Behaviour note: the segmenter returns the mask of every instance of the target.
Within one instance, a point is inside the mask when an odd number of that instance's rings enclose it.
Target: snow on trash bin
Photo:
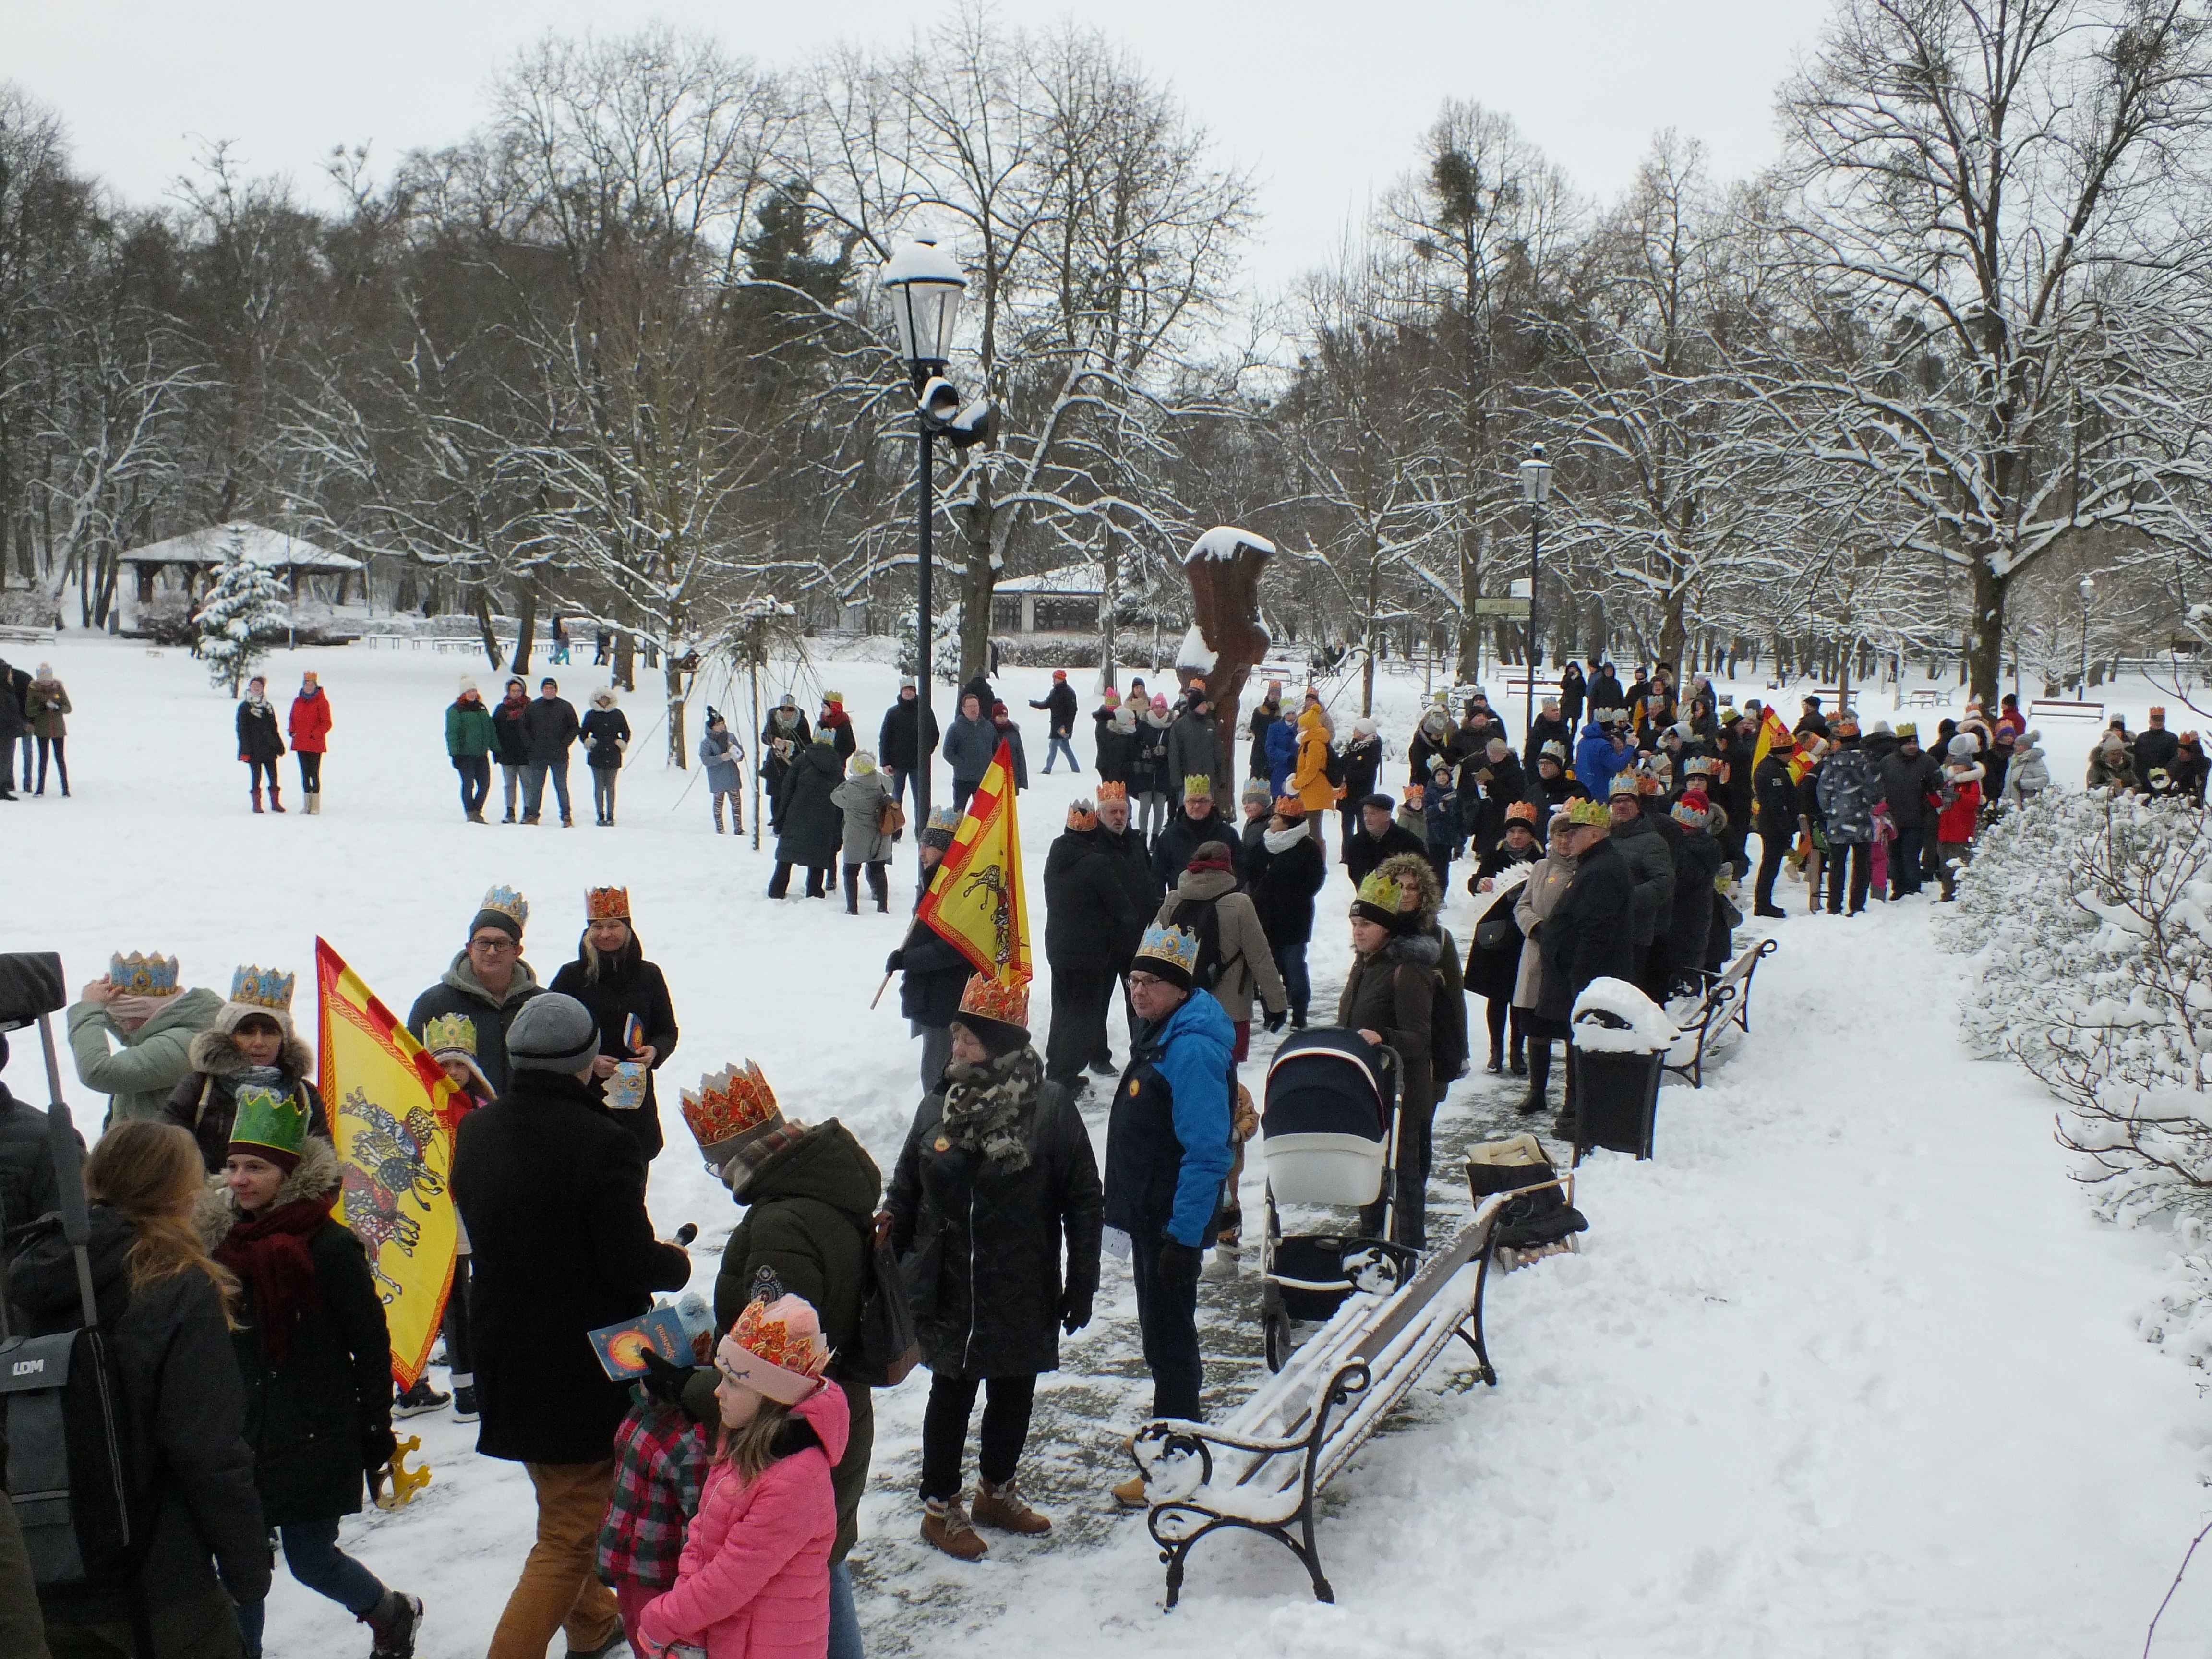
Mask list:
[[[1572,1143],[1575,1163],[1590,1147],[1625,1152],[1640,1159],[1651,1158],[1662,1066],[1667,1049],[1678,1039],[1680,1031],[1662,1009],[1634,986],[1619,979],[1601,977],[1592,981],[1576,1000],[1570,1018],[1569,1083],[1573,1119]]]
[[[1573,1044],[1587,1051],[1601,1053],[1650,1054],[1664,1052],[1681,1036],[1680,1030],[1660,1006],[1631,982],[1603,976],[1592,980],[1576,1000],[1571,1013]]]

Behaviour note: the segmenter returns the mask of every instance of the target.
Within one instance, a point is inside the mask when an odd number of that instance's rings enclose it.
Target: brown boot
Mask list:
[[[947,1501],[927,1500],[920,1532],[922,1540],[958,1560],[973,1562],[988,1555],[988,1546],[973,1528],[968,1514],[957,1497]]]
[[[1034,1510],[1018,1495],[1014,1480],[998,1486],[988,1480],[981,1480],[971,1513],[975,1525],[1020,1534],[1035,1536],[1050,1532],[1052,1524],[1048,1518]]]

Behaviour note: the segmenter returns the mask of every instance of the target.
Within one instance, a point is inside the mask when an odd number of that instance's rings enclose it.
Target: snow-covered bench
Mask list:
[[[2095,721],[2104,719],[2106,705],[2101,702],[2050,699],[2035,699],[2031,702],[2030,718],[2036,720],[2083,720]]]
[[[1733,1024],[1748,1035],[1748,1005],[1753,977],[1759,963],[1778,948],[1778,941],[1771,936],[1747,947],[1706,989],[1692,1006],[1668,1011],[1680,1029],[1680,1036],[1669,1050],[1662,1069],[1689,1080],[1694,1088],[1702,1088],[1702,1069],[1714,1039]]]
[[[1455,1336],[1468,1345],[1483,1382],[1497,1384],[1482,1335],[1483,1298],[1492,1258],[1491,1238],[1504,1206],[1532,1188],[1484,1200],[1473,1220],[1425,1261],[1409,1279],[1382,1294],[1357,1292],[1226,1420],[1210,1425],[1175,1419],[1154,1419],[1138,1431],[1132,1449],[1146,1486],[1149,1529],[1166,1565],[1167,1607],[1177,1603],[1188,1553],[1200,1539],[1223,1528],[1243,1528],[1277,1540],[1297,1556],[1309,1572],[1316,1600],[1334,1601],[1320,1563],[1315,1534],[1316,1494],[1369,1437]]]

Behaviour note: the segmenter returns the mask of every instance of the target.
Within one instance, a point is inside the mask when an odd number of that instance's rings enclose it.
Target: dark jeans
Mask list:
[[[781,900],[787,896],[793,866],[788,862],[779,860],[775,866],[767,896]],[[824,884],[830,874],[830,866],[808,866],[805,896],[817,898],[826,896]]]
[[[1754,891],[1755,911],[1764,911],[1776,908],[1773,896],[1774,886],[1789,848],[1789,841],[1785,833],[1761,831],[1762,852]]]
[[[279,787],[279,775],[276,760],[248,760],[251,787],[257,793],[261,787],[265,775],[267,786],[273,795]]]
[[[526,820],[534,822],[539,818],[546,784],[550,776],[562,819],[572,816],[568,777],[568,758],[564,756],[555,763],[530,762],[526,765],[524,785],[524,812]]]
[[[1289,942],[1274,947],[1273,956],[1285,988],[1291,1018],[1294,1023],[1302,1025],[1307,1022],[1310,1000],[1310,982],[1306,959],[1307,940]]]
[[[1077,1081],[1088,1062],[1109,1059],[1111,1051],[1107,1026],[1108,1010],[1115,979],[1107,968],[1086,965],[1065,969],[1053,966],[1051,1022],[1046,1056],[1048,1078],[1067,1085]]]
[[[473,1383],[471,1326],[470,1310],[471,1255],[456,1255],[452,1286],[441,1327],[452,1382],[458,1386]]]
[[[919,1492],[923,1499],[951,1500],[962,1490],[962,1468],[969,1419],[982,1379],[933,1373],[922,1427],[922,1462]],[[1032,1411],[1036,1380],[1035,1375],[990,1377],[981,1423],[979,1467],[983,1480],[1001,1486],[1013,1479],[1025,1443]]]
[[[1924,825],[1899,826],[1896,840],[1889,852],[1888,865],[1891,897],[1894,898],[1908,894],[1919,894],[1923,890],[1923,857],[1926,833]]]
[[[1171,1287],[1162,1280],[1160,1267],[1161,1237],[1132,1237],[1131,1262],[1143,1355],[1154,1382],[1152,1416],[1200,1420],[1203,1370],[1196,1327],[1196,1284]]]
[[[296,1582],[339,1603],[358,1618],[374,1608],[385,1595],[385,1587],[368,1569],[337,1548],[339,1521],[335,1517],[324,1521],[285,1525],[278,1528],[286,1563]],[[239,1605],[237,1613],[238,1625],[250,1659],[260,1659],[266,1601]]]
[[[595,816],[601,823],[612,823],[615,816],[618,775],[617,769],[594,766],[590,769],[592,781]]]
[[[301,787],[303,793],[319,793],[320,790],[320,771],[324,757],[322,752],[295,750],[301,775]]]
[[[964,811],[969,799],[981,780],[962,780],[955,777],[952,785],[951,809],[956,811]]]
[[[1844,912],[1848,865],[1849,914],[1856,915],[1863,910],[1867,902],[1871,875],[1870,847],[1867,843],[1832,842],[1827,870],[1827,909],[1831,915]]]
[[[1043,770],[1048,775],[1053,770],[1053,762],[1056,756],[1065,754],[1070,769],[1079,774],[1082,770],[1066,736],[1055,734],[1048,738],[1048,749]]]
[[[58,773],[59,785],[64,795],[70,791],[65,752],[65,736],[47,737],[40,736],[36,738],[38,757],[37,791],[42,793],[45,788],[48,766],[49,752]]]
[[[460,797],[465,813],[472,817],[482,813],[490,789],[490,763],[487,756],[453,756],[453,763],[460,780]]]
[[[876,902],[878,911],[887,909],[889,865],[887,861],[871,861],[864,865],[848,863],[843,865],[845,890],[848,912],[857,912],[861,871],[865,868],[868,890]]]
[[[908,816],[918,830],[922,827],[919,777],[913,769],[885,769],[890,785],[890,798],[895,803],[910,799],[912,803]]]

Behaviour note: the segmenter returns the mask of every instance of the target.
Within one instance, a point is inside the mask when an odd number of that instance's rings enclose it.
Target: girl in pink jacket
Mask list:
[[[814,1309],[802,1298],[779,1293],[750,1304],[716,1351],[722,1433],[681,1557],[676,1584],[646,1607],[638,1624],[645,1659],[702,1652],[709,1659],[818,1659],[826,1649],[830,1619],[830,1558],[838,1525],[830,1471],[847,1445],[850,1420],[844,1395],[822,1375],[831,1356]]]

